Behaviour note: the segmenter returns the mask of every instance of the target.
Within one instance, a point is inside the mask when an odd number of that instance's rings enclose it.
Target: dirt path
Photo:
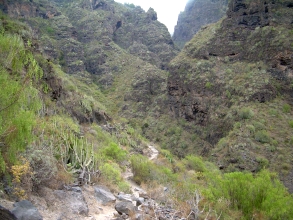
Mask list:
[[[121,174],[123,175],[122,176],[125,180],[130,186],[132,194],[136,196],[137,197],[139,197],[139,192],[144,192],[144,190],[140,188],[138,184],[137,184],[132,180],[133,176],[133,172],[132,172],[131,168],[127,168],[125,172]],[[149,159],[150,160],[154,160],[158,157],[159,151],[153,146],[149,145],[146,153]]]
[[[99,203],[95,197],[95,195],[94,188],[90,186],[84,186],[83,190],[83,194],[89,209],[89,214],[87,218],[83,218],[86,220],[93,220],[91,219],[100,220],[111,220],[113,217],[114,219],[114,213],[116,213],[116,211],[114,207],[114,204],[108,205],[105,206]]]
[[[114,213],[117,213],[114,207],[116,205],[111,204],[104,206],[98,202],[95,196],[94,187],[90,186],[82,186],[82,193],[86,201],[86,203],[89,209],[88,217],[77,217],[77,220],[109,220],[114,219]],[[51,206],[48,205],[44,198],[40,197],[35,197],[35,201],[33,202],[37,207],[43,217],[44,220],[59,219],[60,213],[57,207]],[[121,175],[130,186],[131,194],[138,198],[140,193],[146,193],[140,186],[133,181],[133,173],[130,167]],[[145,153],[148,156],[149,160],[154,160],[158,157],[159,151],[153,146],[149,146]],[[8,202],[10,201],[0,199],[0,204],[5,207],[11,210],[13,207],[13,202]],[[52,200],[52,204],[57,201]]]
[[[152,160],[157,159],[159,152],[155,147],[150,145],[149,147],[148,145],[148,147],[150,151],[149,160]]]

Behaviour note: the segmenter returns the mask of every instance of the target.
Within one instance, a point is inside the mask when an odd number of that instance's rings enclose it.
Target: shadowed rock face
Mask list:
[[[0,219],[7,220],[15,220],[17,219],[15,215],[13,214],[7,209],[1,206],[0,207]]]
[[[184,12],[180,13],[177,24],[175,27],[174,33],[172,37],[173,40],[176,45],[182,49],[185,43],[192,39],[193,36],[205,25],[216,22],[225,15],[227,9],[228,1],[226,0],[192,0],[187,3]]]

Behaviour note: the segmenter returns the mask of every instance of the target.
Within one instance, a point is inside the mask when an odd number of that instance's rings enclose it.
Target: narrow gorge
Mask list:
[[[291,0],[190,0],[180,14],[172,37],[164,24],[158,21],[160,15],[152,8],[145,10],[140,6],[130,3],[123,4],[110,0],[0,0],[0,219],[40,220],[44,219],[133,220],[264,219],[293,219],[293,152],[292,148],[293,140],[293,4]]]

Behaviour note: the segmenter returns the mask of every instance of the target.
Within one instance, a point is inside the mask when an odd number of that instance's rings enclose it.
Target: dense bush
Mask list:
[[[50,180],[56,176],[57,172],[57,162],[56,160],[50,152],[46,152],[45,150],[37,149],[32,148],[28,153],[28,157],[30,161],[31,166],[33,170],[32,180],[33,186],[34,187],[36,188],[42,185],[46,185]]]
[[[258,131],[255,133],[255,140],[262,143],[270,143],[271,138],[270,137],[267,132],[268,131],[262,130]]]
[[[289,113],[291,110],[291,106],[288,104],[284,104],[283,107],[283,112],[285,113]]]
[[[1,90],[0,101],[1,105],[0,112],[0,141],[1,145],[0,160],[0,173],[5,171],[7,165],[15,164],[17,153],[23,150],[32,139],[32,129],[35,123],[37,110],[42,106],[38,96],[38,92],[32,85],[33,79],[38,79],[42,76],[42,72],[31,52],[26,47],[22,39],[17,35],[11,35],[3,33],[0,36],[0,67],[0,86]]]
[[[112,142],[109,146],[105,147],[102,151],[106,156],[118,162],[121,162],[126,159],[126,151],[125,151],[122,149],[116,144]]]
[[[131,165],[134,176],[134,181],[140,184],[143,182],[149,182],[151,179],[152,181],[151,169],[152,171],[152,165],[150,161],[146,158],[141,155],[133,155],[130,160],[131,160]]]
[[[249,119],[253,117],[254,116],[254,112],[249,108],[242,108],[239,113],[240,118],[243,119]]]
[[[129,192],[130,188],[128,184],[125,182],[121,176],[121,170],[118,165],[119,164],[111,163],[104,163],[100,168],[102,179],[103,184],[104,184],[113,189],[114,187],[114,190],[117,186],[118,188],[117,190],[125,192]]]
[[[210,177],[209,186],[213,200],[216,201],[223,198],[228,200],[232,209],[241,211],[245,219],[252,219],[255,214],[261,213],[269,219],[290,219],[293,215],[293,211],[291,208],[293,204],[293,199],[286,189],[276,177],[276,176],[265,169],[255,176],[250,173],[244,173],[240,172],[228,173],[218,177],[214,176]]]
[[[207,171],[206,170],[205,165],[202,159],[202,158],[196,156],[190,155],[186,157],[183,162],[184,162],[185,165],[187,169],[196,171],[201,172]]]

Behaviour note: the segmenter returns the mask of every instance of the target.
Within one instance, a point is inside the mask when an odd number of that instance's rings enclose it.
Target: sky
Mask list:
[[[177,23],[178,16],[181,11],[184,11],[185,6],[188,0],[136,0],[115,0],[116,2],[125,3],[132,3],[137,6],[141,6],[146,12],[151,6],[157,13],[157,16],[159,21],[162,23],[166,25],[170,33],[173,34],[174,30],[174,28]]]

